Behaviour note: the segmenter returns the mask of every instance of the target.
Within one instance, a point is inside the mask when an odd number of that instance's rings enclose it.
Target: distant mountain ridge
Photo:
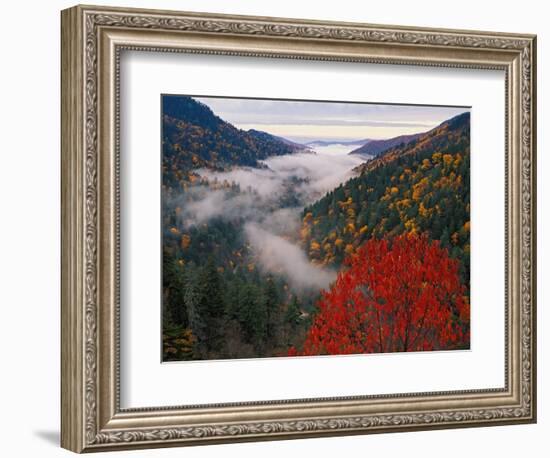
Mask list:
[[[247,133],[255,137],[263,140],[274,141],[279,141],[295,149],[295,153],[303,150],[306,151],[311,151],[306,145],[298,143],[282,137],[267,133],[267,132],[254,129],[248,129]]]
[[[253,167],[260,166],[259,161],[271,156],[291,154],[307,150],[307,147],[261,131],[254,130],[244,131],[218,117],[208,106],[188,96],[164,95],[162,99],[162,142],[164,166],[171,170],[189,170],[202,167],[223,168],[236,165]]]
[[[361,139],[359,140],[344,141],[340,140],[316,140],[305,143],[306,146],[319,146],[342,145],[364,145],[373,140],[367,139]]]
[[[401,142],[395,146],[385,150],[375,158],[356,167],[355,171],[361,173],[372,170],[406,155],[421,155],[427,151],[441,149],[447,150],[449,146],[453,144],[452,137],[460,137],[466,134],[469,140],[470,128],[470,113],[466,112],[447,120],[428,132],[417,134],[415,138],[406,142]]]
[[[419,133],[417,134],[403,135],[388,139],[376,140],[372,140],[360,147],[348,153],[354,155],[375,156],[374,157],[378,156],[388,149],[392,148],[401,144],[406,144],[418,138],[425,133]]]

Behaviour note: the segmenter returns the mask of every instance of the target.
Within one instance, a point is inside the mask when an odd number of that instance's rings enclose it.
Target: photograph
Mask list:
[[[162,362],[455,350],[470,349],[470,106],[415,105],[374,102],[265,99],[175,94],[161,94]]]

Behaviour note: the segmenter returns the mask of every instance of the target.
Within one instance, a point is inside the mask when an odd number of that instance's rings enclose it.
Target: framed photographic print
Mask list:
[[[163,361],[356,354],[469,349],[470,145],[470,108],[452,107],[162,95],[162,236]],[[360,138],[367,132],[376,139]]]
[[[534,422],[536,418],[535,291],[536,248],[535,181],[536,38],[526,35],[145,10],[79,6],[62,11],[62,447],[78,452]]]

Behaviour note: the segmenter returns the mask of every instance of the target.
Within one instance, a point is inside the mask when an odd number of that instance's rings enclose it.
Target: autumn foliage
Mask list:
[[[289,355],[313,355],[391,352],[451,349],[469,347],[469,305],[465,286],[460,283],[459,262],[449,256],[447,249],[441,248],[439,241],[432,241],[427,236],[408,233],[390,239],[370,239],[345,260],[347,268],[340,272],[331,289],[323,293],[318,305],[318,310],[301,351],[291,347]]]

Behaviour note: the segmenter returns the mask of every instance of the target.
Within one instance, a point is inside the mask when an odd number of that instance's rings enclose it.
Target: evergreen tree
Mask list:
[[[170,322],[176,325],[185,327],[188,323],[188,318],[185,306],[184,298],[185,290],[185,285],[183,272],[181,267],[173,257],[168,253],[164,253],[163,256],[163,310],[165,314],[163,318],[166,322]]]
[[[443,248],[447,248],[450,247],[450,243],[449,242],[450,236],[449,229],[446,227],[445,227],[442,232],[440,239],[441,245]]]
[[[240,323],[245,335],[246,341],[254,345],[256,351],[261,353],[263,351],[267,335],[267,311],[265,298],[260,293],[259,289],[252,283],[246,283],[243,288],[239,307]]]
[[[287,308],[285,315],[285,322],[291,326],[291,327],[295,327],[300,321],[301,312],[300,308],[300,304],[296,295],[293,295],[292,299]]]
[[[206,338],[206,324],[203,316],[200,312],[198,305],[197,267],[192,262],[186,265],[184,279],[186,287],[185,288],[184,300],[187,313],[189,320],[189,325],[197,341],[195,349],[198,357],[200,357],[203,347],[202,342],[204,342]]]
[[[280,299],[276,286],[272,277],[270,276],[267,281],[264,294],[265,298],[266,320],[266,334],[267,338],[270,342],[275,339],[280,325],[280,315],[279,311]]]
[[[199,272],[196,284],[197,288],[196,301],[193,308],[193,319],[194,325],[193,330],[198,339],[199,347],[202,352],[218,352],[223,344],[222,337],[224,313],[223,289],[220,275],[211,256],[207,263]]]

